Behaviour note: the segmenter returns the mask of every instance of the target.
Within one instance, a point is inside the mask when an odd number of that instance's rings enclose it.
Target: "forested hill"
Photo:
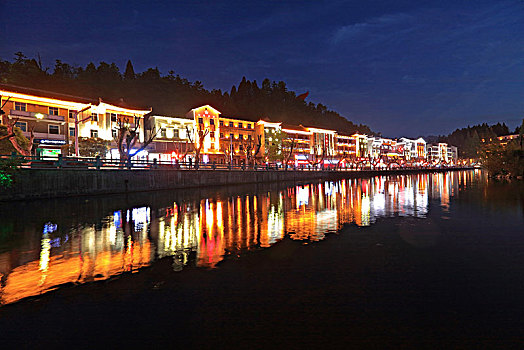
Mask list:
[[[505,123],[499,123],[491,125],[491,126],[486,123],[476,125],[465,128],[457,129],[447,136],[442,136],[438,137],[438,141],[442,142],[446,142],[459,148],[462,157],[477,158],[482,140],[487,140],[492,139],[498,136],[507,135],[513,132],[514,133],[519,134],[519,127],[514,131],[509,129]]]
[[[305,102],[303,98],[297,98],[296,93],[287,89],[285,81],[273,82],[266,79],[259,85],[256,81],[250,81],[243,78],[238,87],[233,86],[230,91],[224,92],[219,89],[210,91],[206,90],[200,81],[191,82],[170,71],[165,76],[156,68],[150,68],[137,74],[129,60],[123,74],[115,63],[100,62],[98,66],[90,62],[86,67],[79,67],[57,60],[53,69],[43,67],[39,59],[31,59],[18,52],[12,61],[0,60],[0,82],[5,83],[92,98],[102,97],[109,101],[122,101],[132,106],[153,107],[153,114],[173,116],[183,116],[191,109],[200,105],[209,104],[221,111],[223,115],[256,121],[261,118],[291,124],[327,128],[350,134],[356,132],[371,134],[369,127],[365,125],[357,125],[346,119],[336,112],[329,110],[324,105]]]

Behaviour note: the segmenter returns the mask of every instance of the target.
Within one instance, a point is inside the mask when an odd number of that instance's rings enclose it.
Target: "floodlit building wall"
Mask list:
[[[61,147],[68,144],[73,144],[75,139],[75,124],[78,124],[78,137],[95,137],[110,141],[114,140],[119,125],[126,125],[134,128],[136,124],[140,141],[144,140],[144,116],[151,111],[125,108],[103,102],[101,98],[96,100],[28,88],[14,87],[7,85],[0,85],[0,94],[3,105],[4,101],[7,120],[16,120],[16,126],[20,128],[25,136],[29,138],[32,130],[34,135],[34,149],[56,150],[59,155]]]
[[[426,159],[433,163],[456,163],[457,149],[444,143],[429,145],[421,138],[414,140],[406,138],[395,140],[356,134],[350,136],[341,134],[334,130],[300,126],[282,126],[281,122],[252,121],[222,116],[221,112],[208,105],[195,108],[189,111],[184,118],[161,116],[150,116],[149,126],[145,125],[145,117],[151,110],[130,109],[104,102],[77,97],[61,98],[45,95],[50,93],[44,92],[40,95],[6,90],[0,83],[0,94],[6,110],[8,120],[17,119],[17,124],[28,138],[32,129],[35,134],[35,147],[53,147],[57,149],[66,144],[71,144],[75,137],[75,115],[78,121],[78,136],[89,138],[97,137],[106,140],[115,141],[119,128],[123,125],[139,130],[139,141],[144,142],[145,138],[151,136],[150,131],[146,135],[144,130],[159,130],[155,142],[148,147],[149,151],[160,154],[168,154],[172,152],[184,152],[182,145],[190,144],[193,148],[200,143],[198,130],[204,131],[201,154],[208,161],[215,161],[221,163],[231,160],[242,163],[247,157],[247,149],[256,149],[260,141],[260,150],[256,157],[260,159],[266,156],[272,132],[283,131],[286,135],[280,148],[285,151],[294,139],[294,156],[306,161],[310,157],[323,156],[333,158],[352,156],[359,158],[401,158],[407,161],[422,160]],[[191,135],[186,134],[188,129]]]
[[[194,148],[189,135],[194,130],[194,120],[185,118],[164,116],[151,116],[149,119],[149,125],[146,131],[146,136],[155,135],[154,142],[151,143],[147,149],[150,155],[148,159],[155,159],[163,161],[170,161],[181,158],[185,154],[192,152]]]

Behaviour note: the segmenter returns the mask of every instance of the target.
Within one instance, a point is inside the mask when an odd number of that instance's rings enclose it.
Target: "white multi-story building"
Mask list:
[[[427,144],[427,158],[428,162],[435,165],[439,164],[448,165],[453,165],[457,163],[458,156],[458,152],[457,147],[448,145],[447,143],[439,143],[435,144]]]
[[[456,165],[458,160],[458,148],[454,146],[448,146],[447,151],[448,160],[451,164],[452,165]]]
[[[184,154],[187,154],[193,150],[193,144],[194,140],[191,135],[193,132],[195,122],[194,119],[179,117],[160,116],[156,115],[149,118],[149,127],[146,131],[146,135],[155,134],[154,142],[148,146],[149,158],[164,161],[170,161],[174,159],[178,159],[182,160]]]
[[[406,161],[411,161],[422,160],[426,159],[426,143],[423,138],[419,138],[415,140],[406,138],[400,138],[397,145],[403,147],[403,155]]]

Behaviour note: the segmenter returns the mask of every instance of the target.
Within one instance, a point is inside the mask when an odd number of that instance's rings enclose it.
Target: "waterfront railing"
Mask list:
[[[151,160],[147,159],[131,159],[125,160],[96,157],[65,157],[59,154],[57,157],[49,156],[25,156],[13,154],[9,155],[0,155],[0,159],[10,159],[15,160],[18,168],[43,169],[104,169],[145,170],[218,170],[243,171],[249,170],[260,171],[358,171],[366,170],[379,171],[402,170],[426,170],[447,168],[451,169],[462,168],[467,168],[467,166],[426,166],[398,165],[394,167],[380,167],[356,165],[354,164],[342,166],[335,164],[315,165],[288,165],[276,163],[266,163],[234,164],[210,162],[205,163],[201,162],[197,163],[193,161],[164,161],[155,159]]]

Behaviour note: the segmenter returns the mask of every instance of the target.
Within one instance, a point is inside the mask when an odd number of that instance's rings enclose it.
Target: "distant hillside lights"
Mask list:
[[[145,159],[174,162],[186,161],[222,164],[256,164],[275,163],[292,167],[357,168],[367,167],[382,168],[431,165],[442,166],[455,165],[457,161],[457,148],[444,143],[428,144],[421,138],[414,140],[403,137],[397,140],[359,134],[346,134],[340,131],[300,125],[288,125],[278,122],[263,120],[254,121],[224,116],[212,106],[206,105],[192,109],[183,117],[153,115],[147,116],[151,110],[132,108],[119,104],[110,104],[102,101],[0,84],[0,94],[5,113],[1,123],[11,128],[18,127],[32,142],[27,154],[38,154],[43,156],[67,154],[67,146],[75,143],[76,136],[112,141],[111,148],[106,157],[119,158],[116,140],[119,129],[124,125],[129,128],[136,128],[138,134],[136,148],[148,147],[137,156]],[[144,141],[153,138],[150,144]]]

